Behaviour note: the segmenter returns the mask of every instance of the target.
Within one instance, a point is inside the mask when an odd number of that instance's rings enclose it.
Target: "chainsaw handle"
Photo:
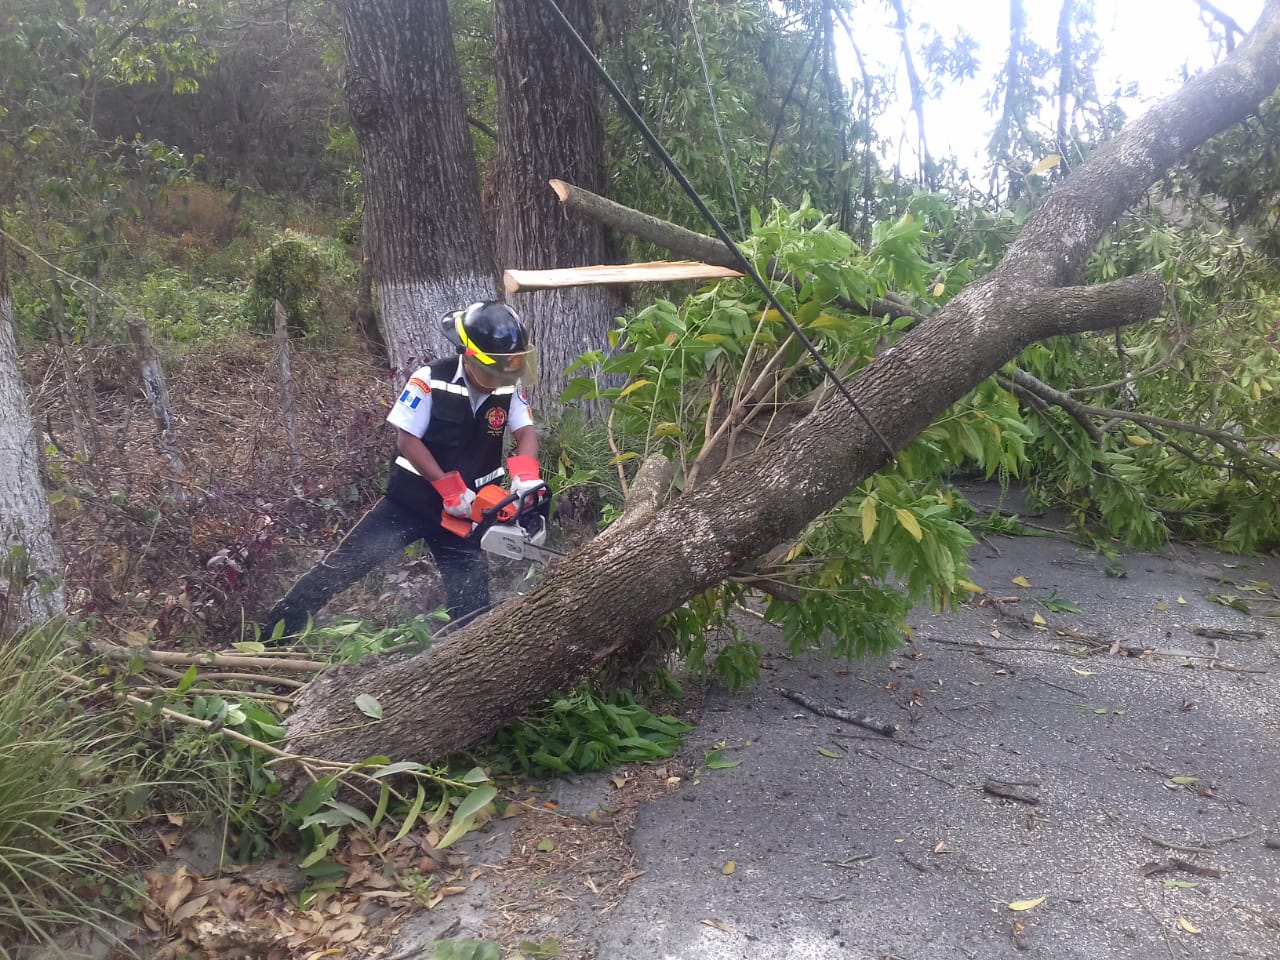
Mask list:
[[[506,497],[482,511],[481,519],[477,521],[467,538],[477,540],[496,523],[514,521],[524,514],[539,509],[544,503],[549,502],[551,494],[549,486],[544,482],[539,482],[538,486],[533,487],[522,494],[512,491]],[[513,505],[517,506],[515,512],[510,517],[503,517],[504,512]]]

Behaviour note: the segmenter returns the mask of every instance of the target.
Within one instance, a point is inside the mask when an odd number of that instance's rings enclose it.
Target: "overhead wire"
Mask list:
[[[714,124],[721,150],[731,194],[735,216],[740,236],[745,236],[746,232],[735,182],[732,166],[719,115],[715,93],[711,80],[708,63],[692,0],[688,0],[689,17],[711,109]]]
[[[603,64],[554,0],[542,0],[544,5],[579,49],[630,122],[672,175],[729,252],[735,264],[760,290],[769,303],[778,313],[822,372],[884,447],[892,461],[897,453],[880,430],[863,410],[790,313],[782,304],[755,267],[741,250],[663,145],[612,78]]]

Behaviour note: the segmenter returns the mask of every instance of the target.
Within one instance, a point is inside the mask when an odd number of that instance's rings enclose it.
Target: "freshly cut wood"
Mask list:
[[[694,261],[660,261],[654,262],[537,270],[505,270],[503,277],[506,293],[594,285],[604,285],[708,279],[737,278],[743,274],[730,268]]]
[[[553,179],[548,183],[566,210],[604,224],[613,230],[625,233],[684,257],[722,266],[736,266],[739,260],[717,239],[688,229],[623,205],[563,180]],[[924,320],[923,316],[898,295],[891,292],[880,298],[871,298],[864,304],[840,297],[837,302],[849,309],[892,319],[907,317],[917,321]],[[801,281],[788,273],[771,260],[762,270],[768,278],[799,286]]]

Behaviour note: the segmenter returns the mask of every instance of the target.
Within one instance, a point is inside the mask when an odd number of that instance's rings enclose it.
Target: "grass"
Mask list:
[[[131,848],[129,825],[122,812],[136,785],[122,715],[108,696],[100,707],[85,696],[73,662],[80,659],[63,626],[53,623],[7,640],[0,648],[0,817],[0,957],[11,957],[10,949],[23,942],[51,943],[62,928],[86,923],[102,930],[116,915],[111,902],[101,896],[100,889],[119,890],[122,859]]]

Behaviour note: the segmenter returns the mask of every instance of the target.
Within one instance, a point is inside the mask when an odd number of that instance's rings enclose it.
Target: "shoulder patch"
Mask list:
[[[427,382],[416,376],[414,376],[408,381],[408,386],[417,388],[422,394],[427,394],[431,392],[431,388]]]

